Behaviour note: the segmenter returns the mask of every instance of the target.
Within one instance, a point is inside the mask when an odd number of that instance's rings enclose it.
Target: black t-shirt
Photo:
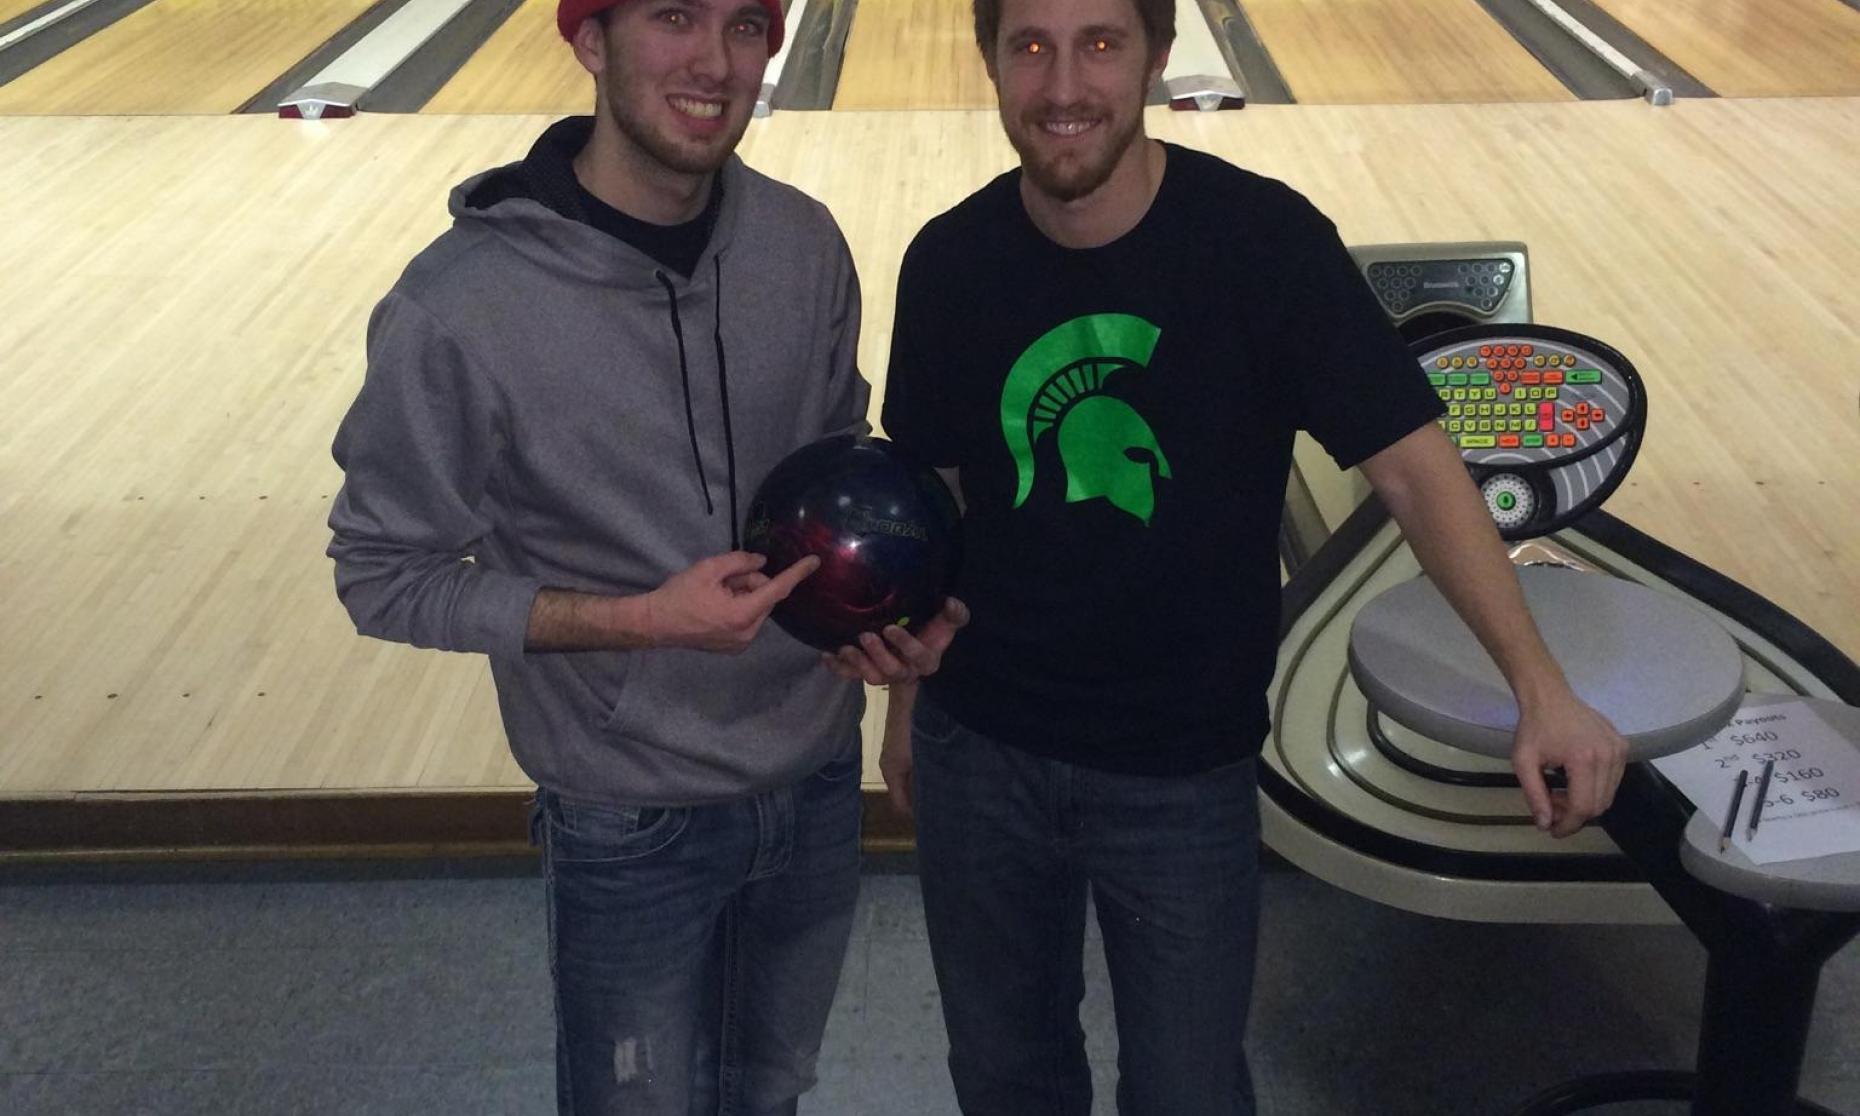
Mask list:
[[[607,204],[577,183],[580,205],[589,225],[636,248],[663,266],[686,278],[690,276],[709,241],[721,205],[722,193],[721,175],[715,176],[705,209],[693,220],[673,225],[659,225],[635,218]]]
[[[1329,220],[1293,189],[1198,152],[1168,144],[1165,176],[1150,211],[1130,233],[1098,249],[1072,250],[1048,240],[1032,223],[1019,196],[1019,171],[1005,174],[921,230],[903,260],[882,420],[887,435],[943,467],[958,467],[966,503],[964,563],[958,590],[974,615],[925,686],[965,725],[1025,750],[1111,771],[1164,774],[1202,771],[1257,753],[1269,727],[1265,698],[1276,658],[1280,603],[1277,538],[1295,430],[1306,429],[1346,468],[1440,416],[1441,403],[1377,304]]]

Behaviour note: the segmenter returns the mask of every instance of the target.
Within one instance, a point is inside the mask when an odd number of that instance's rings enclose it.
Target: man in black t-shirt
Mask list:
[[[1275,541],[1295,430],[1309,430],[1343,467],[1360,466],[1402,526],[1419,559],[1507,674],[1522,709],[1514,764],[1538,826],[1567,836],[1608,805],[1622,769],[1626,745],[1610,724],[1576,698],[1537,637],[1503,548],[1456,451],[1435,424],[1440,404],[1362,281],[1330,222],[1290,187],[1144,135],[1141,110],[1174,36],[1172,0],[977,0],[977,34],[1020,165],[928,224],[909,247],[901,272],[883,421],[888,434],[942,468],[964,498],[967,553],[960,592],[973,617],[932,678],[893,684],[882,768],[899,806],[915,808],[924,898],[959,1101],[970,1116],[1089,1112],[1091,1077],[1077,1018],[1086,891],[1096,900],[1116,1005],[1120,1112],[1226,1116],[1254,1110],[1241,1042],[1250,994],[1257,909],[1255,760],[1265,736],[1280,613]],[[1542,775],[1551,766],[1568,771],[1569,792],[1551,796]]]

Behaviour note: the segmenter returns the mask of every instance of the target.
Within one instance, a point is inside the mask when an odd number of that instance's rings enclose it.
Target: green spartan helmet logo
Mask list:
[[[1144,319],[1124,314],[1099,314],[1076,318],[1053,329],[1029,346],[1011,369],[1003,387],[1000,409],[1004,436],[1019,471],[1015,507],[1021,507],[1032,493],[1035,473],[1034,447],[1044,435],[1057,428],[1058,449],[1067,474],[1067,503],[1103,497],[1149,526],[1155,510],[1154,477],[1171,478],[1170,467],[1148,422],[1131,406],[1105,393],[1105,384],[1114,376],[1146,370],[1161,330]],[[1142,451],[1155,461],[1153,467],[1132,451]]]

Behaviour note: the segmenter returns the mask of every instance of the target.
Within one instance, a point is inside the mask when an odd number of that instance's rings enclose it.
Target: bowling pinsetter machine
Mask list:
[[[1325,538],[1289,541],[1279,665],[1270,694],[1274,725],[1260,773],[1264,841],[1295,865],[1346,890],[1405,910],[1471,921],[1635,923],[1682,921],[1709,951],[1703,1013],[1695,1070],[1606,1074],[1554,1087],[1525,1102],[1518,1116],[1551,1116],[1631,1100],[1689,1100],[1696,1116],[1827,1113],[1795,1097],[1821,965],[1860,930],[1860,853],[1757,865],[1736,848],[1720,853],[1717,828],[1645,761],[1694,746],[1720,730],[1740,707],[1796,696],[1817,700],[1822,718],[1859,746],[1860,667],[1778,607],[1598,509],[1630,469],[1645,432],[1649,401],[1638,373],[1623,355],[1591,337],[1529,323],[1527,260],[1521,244],[1358,248],[1357,261],[1449,410],[1444,420],[1513,555],[1529,609],[1577,693],[1611,719],[1630,744],[1630,765],[1611,809],[1586,831],[1557,842],[1532,826],[1507,758],[1518,714],[1502,675],[1429,582],[1384,508],[1369,498]],[[1288,534],[1313,517],[1288,507]]]

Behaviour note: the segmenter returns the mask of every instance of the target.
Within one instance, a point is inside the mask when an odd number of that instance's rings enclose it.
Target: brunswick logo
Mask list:
[[[923,541],[928,540],[929,534],[923,525],[912,521],[888,518],[877,515],[871,507],[855,506],[849,512],[845,529],[855,534],[864,535],[880,534]]]
[[[1133,407],[1105,392],[1109,380],[1145,371],[1161,330],[1144,319],[1124,314],[1096,314],[1073,319],[1048,332],[1029,346],[1011,368],[1003,387],[1000,407],[1003,434],[1019,472],[1014,507],[1021,507],[1032,493],[1035,474],[1035,446],[1048,432],[1055,432],[1062,464],[1067,472],[1067,503],[1103,497],[1149,526],[1155,507],[1154,477],[1171,478],[1170,466],[1148,423]],[[1131,456],[1131,451],[1142,451],[1154,459],[1154,465]]]

